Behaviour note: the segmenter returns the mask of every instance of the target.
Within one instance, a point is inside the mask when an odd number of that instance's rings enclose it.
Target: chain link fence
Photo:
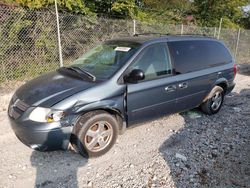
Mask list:
[[[0,86],[7,83],[13,83],[30,79],[42,73],[54,70],[60,67],[59,57],[56,17],[55,12],[51,10],[37,11],[28,10],[17,7],[9,7],[0,5],[0,82]],[[250,64],[250,31],[246,30],[241,30],[238,41],[238,30],[230,29],[221,29],[219,33],[218,28],[207,28],[194,26],[178,25],[149,24],[131,20],[113,19],[89,17],[80,15],[75,15],[67,13],[59,13],[59,22],[61,38],[62,57],[64,65],[67,65],[82,54],[94,46],[108,39],[128,36],[132,36],[134,32],[139,33],[193,34],[206,35],[206,36],[217,37],[224,41],[235,56],[237,51],[237,62]]]
[[[117,20],[101,18],[91,18],[77,15],[67,14],[59,14],[60,24],[60,28],[62,51],[63,63],[65,66],[87,51],[97,45],[97,44],[109,39],[122,37],[129,36],[133,35],[133,22],[130,20]]]
[[[0,83],[13,80],[19,80],[28,79],[47,71],[52,70],[58,67],[58,50],[56,30],[56,22],[54,13],[49,11],[44,12],[30,11],[18,8],[0,7],[0,42]]]
[[[10,81],[27,80],[42,73],[57,69],[60,66],[59,61],[59,56],[57,32],[56,16],[55,13],[50,10],[42,11],[31,11],[15,7],[13,8],[0,6],[0,41],[0,84]],[[68,64],[85,52],[99,43],[111,38],[116,38],[124,36],[128,36],[133,34],[133,22],[130,20],[114,20],[110,19],[89,17],[64,13],[65,14],[59,14],[61,41],[62,54],[64,65]]]

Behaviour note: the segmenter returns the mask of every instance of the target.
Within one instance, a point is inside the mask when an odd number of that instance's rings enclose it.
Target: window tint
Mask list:
[[[168,74],[171,74],[171,67],[169,61],[168,54],[166,48],[166,44],[164,43],[158,43],[160,44],[155,44],[148,47],[141,52],[136,59],[129,69],[131,70],[136,69],[140,69],[144,72],[145,76],[145,80],[153,79],[160,76]]]
[[[175,71],[179,73],[184,73],[198,70],[216,65],[231,62],[232,58],[230,54],[226,48],[220,43],[215,41],[209,41],[203,40],[205,41],[181,41],[169,42],[168,44],[172,59],[175,65]]]

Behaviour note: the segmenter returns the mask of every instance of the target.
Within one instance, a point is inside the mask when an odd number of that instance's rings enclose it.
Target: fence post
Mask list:
[[[183,32],[184,28],[183,24],[181,24],[181,35],[183,35]]]
[[[137,34],[136,33],[136,22],[137,21],[133,20],[133,35]]]
[[[214,39],[216,36],[217,28],[215,26],[214,31]]]
[[[220,21],[218,32],[218,35],[217,37],[219,40],[220,36],[220,35],[222,23],[223,18],[221,18]]]
[[[240,28],[239,28],[237,36],[237,38],[235,50],[235,62],[236,60],[237,54],[239,42],[240,36]]]
[[[55,0],[55,9],[56,13],[57,27],[57,32],[58,42],[59,56],[60,67],[64,67],[63,66],[62,51],[61,46],[60,31],[59,18],[57,6],[57,0]]]

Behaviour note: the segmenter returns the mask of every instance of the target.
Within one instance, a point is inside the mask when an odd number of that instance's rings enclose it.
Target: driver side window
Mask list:
[[[168,53],[166,49],[166,44],[164,43],[160,43],[158,44],[154,44],[144,49],[138,56],[132,65],[131,64],[130,70],[137,69],[139,69],[143,71],[145,75],[145,79],[143,80],[149,80],[166,75],[171,74],[171,66],[169,60]]]

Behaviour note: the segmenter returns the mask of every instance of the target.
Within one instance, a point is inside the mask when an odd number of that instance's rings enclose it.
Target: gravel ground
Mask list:
[[[0,111],[0,158],[1,162],[0,169],[0,187],[23,187],[23,188],[34,187],[152,187],[250,187],[250,77],[245,75],[238,74],[236,78],[237,85],[232,94],[226,97],[224,106],[218,114],[211,116],[204,115],[197,110],[190,111],[165,117],[128,130],[123,135],[119,136],[118,140],[114,147],[105,155],[94,159],[85,159],[72,151],[38,152],[30,149],[22,144],[15,136],[9,125],[4,105],[1,106]],[[7,103],[2,101],[8,101],[10,95],[1,96],[1,104]]]

